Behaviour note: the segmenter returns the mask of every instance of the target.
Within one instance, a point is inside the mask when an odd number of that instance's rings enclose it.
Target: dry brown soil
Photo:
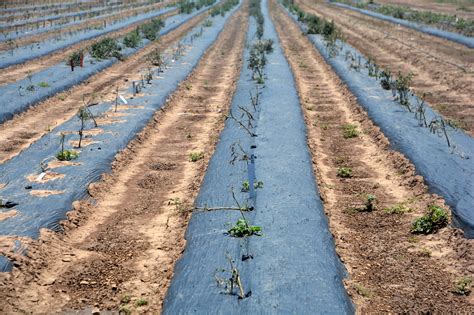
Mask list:
[[[95,200],[76,202],[74,211],[70,212],[68,221],[64,223],[65,231],[62,235],[43,230],[39,241],[22,240],[30,245],[27,257],[8,254],[15,262],[16,267],[11,274],[2,274],[0,282],[0,313],[21,312],[53,313],[58,311],[105,309],[116,310],[123,308],[142,313],[159,313],[173,270],[174,263],[180,256],[185,244],[184,233],[191,208],[215,145],[233,95],[240,70],[242,51],[244,46],[247,11],[240,10],[230,20],[216,42],[206,53],[196,69],[181,85],[168,101],[163,111],[158,112],[145,129],[115,160],[112,173],[103,177],[102,181],[89,187],[90,194]],[[204,159],[194,163],[189,161],[190,152],[204,152]],[[139,301],[146,301],[146,305],[138,306]]]
[[[428,194],[422,178],[415,175],[414,166],[400,154],[389,149],[389,142],[373,124],[347,88],[288,16],[272,1],[271,10],[281,42],[294,73],[308,131],[308,142],[313,156],[314,170],[336,244],[336,251],[350,274],[344,284],[357,307],[357,313],[448,313],[454,311],[467,314],[474,311],[473,298],[453,293],[454,281],[465,276],[474,277],[474,241],[464,239],[461,231],[448,227],[431,236],[416,236],[410,233],[411,221],[423,214],[428,204],[445,205],[440,197]],[[369,212],[357,211],[363,208],[368,194],[376,196],[376,210]],[[360,136],[344,139],[342,125],[355,125]],[[402,204],[412,211],[401,214],[389,214],[383,209]],[[342,178],[336,174],[339,167],[352,168],[352,178]]]
[[[414,74],[412,88],[420,97],[425,93],[427,102],[444,116],[455,121],[457,125],[466,130],[470,135],[474,135],[474,104],[472,98],[474,94],[474,51],[462,45],[418,32],[414,30],[383,21],[346,9],[324,4],[315,4],[310,0],[296,0],[303,10],[333,20],[342,30],[348,43],[357,49],[366,56],[370,56],[375,59],[377,64],[392,71],[395,75],[400,71],[406,74],[410,72]]]

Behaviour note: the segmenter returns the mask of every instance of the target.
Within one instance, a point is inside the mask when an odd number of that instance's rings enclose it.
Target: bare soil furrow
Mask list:
[[[445,205],[440,197],[428,193],[421,177],[416,176],[413,165],[400,154],[389,149],[389,142],[380,131],[370,120],[350,92],[288,16],[272,1],[272,12],[282,45],[295,75],[308,131],[308,142],[313,155],[314,169],[336,244],[337,251],[349,272],[345,285],[355,304],[359,313],[445,313],[454,310],[460,313],[471,313],[474,309],[473,298],[453,293],[454,281],[465,276],[473,276],[473,241],[464,239],[460,230],[446,227],[436,234],[425,236],[414,235],[409,232],[412,220],[422,215],[429,204]],[[383,209],[404,204],[410,211],[399,214],[389,214]],[[351,138],[344,135],[344,126],[354,126],[359,135]],[[374,210],[367,211],[369,194],[375,197]],[[343,177],[340,172],[343,168],[351,170],[350,176]]]
[[[17,257],[18,268],[9,275],[3,275],[2,280],[0,310],[4,312],[19,311],[51,312],[78,309],[92,310],[93,308],[151,313],[159,313],[164,295],[173,272],[174,263],[179,257],[185,245],[184,236],[190,209],[211,156],[234,92],[237,78],[240,71],[242,51],[244,46],[247,17],[246,10],[239,10],[229,21],[217,41],[206,53],[195,70],[172,96],[163,109],[125,150],[117,156],[112,173],[105,176],[102,181],[88,187],[95,201],[79,201],[64,224],[65,234],[60,234],[44,231],[39,242],[30,241],[28,257]],[[192,152],[204,152],[204,159],[192,163],[188,156]]]

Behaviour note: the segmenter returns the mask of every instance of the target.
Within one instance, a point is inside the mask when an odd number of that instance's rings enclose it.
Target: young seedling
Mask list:
[[[71,150],[65,150],[64,147],[65,139],[65,135],[66,134],[62,133],[60,135],[60,140],[61,150],[60,152],[56,154],[56,158],[61,161],[69,161],[74,159],[78,157],[79,154],[75,151]]]
[[[135,303],[137,307],[139,307],[143,306],[148,305],[148,301],[147,300],[143,298],[139,298]]]
[[[39,87],[46,88],[51,86],[46,82],[40,82],[38,85]]]
[[[352,177],[352,169],[347,167],[339,167],[337,170],[337,175],[340,177],[344,178],[348,178]]]
[[[238,269],[235,265],[235,263],[231,256],[226,252],[226,257],[229,262],[230,268],[230,278],[226,279],[221,278],[216,275],[216,279],[218,286],[222,286],[226,289],[226,293],[229,294],[234,295],[234,288],[237,287],[239,292],[237,294],[240,300],[251,296],[251,291],[245,293],[245,291],[241,279],[240,273]],[[220,271],[224,272],[227,270],[223,269]]]
[[[392,76],[390,70],[383,70],[380,72],[380,76],[379,76],[381,80],[380,81],[381,87],[386,90],[390,90],[392,85]]]
[[[376,209],[376,204],[375,206],[376,201],[376,197],[374,195],[368,194],[366,198],[366,201],[364,211],[370,212]]]
[[[248,111],[244,111],[244,112],[241,116],[242,119],[243,117],[243,115],[247,114],[248,117],[247,126],[244,124],[243,120],[240,119],[235,117],[231,109],[229,112],[229,115],[226,117],[232,119],[236,122],[252,137],[256,137],[257,135],[251,131],[251,128],[253,128],[251,121],[253,120],[253,116],[252,115],[248,116],[249,112]],[[240,106],[239,108],[242,110],[242,109]]]
[[[27,78],[29,82],[29,84],[26,88],[26,90],[31,91],[35,91],[35,86],[32,81],[32,73],[30,72],[27,73]]]
[[[370,298],[372,295],[372,291],[359,284],[354,284],[353,286],[356,292],[360,295],[366,298]]]
[[[144,78],[147,84],[151,84],[151,82],[153,79],[153,74],[152,70],[150,66],[147,67],[147,73],[146,71],[145,76]]]
[[[251,155],[244,150],[241,145],[239,141],[235,142],[237,143],[233,143],[230,147],[231,153],[231,159],[228,164],[234,165],[234,164],[236,160],[245,161],[248,163],[249,160]]]
[[[234,237],[246,237],[254,235],[261,236],[261,227],[259,226],[254,226],[250,225],[244,214],[244,208],[240,204],[235,196],[233,189],[232,190],[232,196],[239,210],[242,217],[241,219],[238,219],[237,223],[231,228],[228,230],[228,234]]]
[[[252,91],[249,91],[252,106],[254,109],[254,111],[256,111],[259,104],[259,97],[260,93],[259,90],[259,86],[257,83],[255,86],[256,88],[255,97],[252,93]]]
[[[469,295],[471,291],[472,283],[472,279],[469,277],[463,277],[461,278],[456,280],[454,284],[454,287],[453,292],[460,295]]]
[[[74,71],[74,68],[77,66],[83,67],[84,54],[83,50],[79,50],[74,52],[70,55],[69,56],[66,63],[71,67],[71,71]]]
[[[417,234],[429,234],[437,232],[440,229],[447,226],[449,219],[448,214],[446,210],[438,206],[430,205],[428,208],[428,213],[425,215],[417,219],[412,223],[411,232]]]
[[[358,129],[357,131],[357,126],[351,124],[347,124],[342,126],[343,131],[343,135],[345,139],[348,139],[357,137],[359,134]]]
[[[207,19],[203,22],[202,26],[203,24],[203,27],[211,27],[213,24],[212,20],[208,19]]]
[[[6,43],[11,54],[13,56],[15,48],[18,48],[18,45],[14,39],[8,39]]]
[[[377,79],[378,77],[379,69],[375,61],[372,57],[369,57],[366,62],[366,67],[368,70],[368,74],[370,77],[374,77]]]
[[[248,67],[253,72],[252,76],[260,85],[264,80],[263,68],[265,67],[267,60],[265,55],[271,53],[273,50],[273,40],[269,39],[270,40],[259,40],[253,44],[250,51],[250,55],[248,61],[249,62]]]
[[[244,181],[242,184],[241,191],[244,192],[248,192],[250,190],[250,186],[249,181]],[[258,181],[254,183],[254,189],[259,189],[263,188],[263,183],[262,181]]]
[[[204,152],[193,152],[189,154],[189,161],[192,162],[196,162],[204,158]]]
[[[447,143],[448,147],[452,147],[447,133],[446,126],[447,128],[446,123],[444,119],[440,117],[437,117],[433,118],[429,125],[430,132],[440,135],[441,133],[445,136]]]
[[[164,62],[164,60],[159,49],[155,49],[148,55],[147,59],[150,64],[154,66],[158,67],[158,73],[163,72]]]
[[[78,132],[79,136],[78,148],[81,148],[82,141],[83,137],[83,133],[85,126],[86,121],[90,119],[94,119],[94,117],[90,110],[85,106],[84,106],[80,108],[77,115],[81,121],[81,123],[80,128]]]
[[[398,77],[395,83],[396,90],[398,94],[397,98],[401,105],[408,109],[409,112],[412,112],[411,106],[409,99],[410,95],[412,95],[410,88],[410,86],[413,74],[411,73],[404,75],[400,72],[399,71]]]
[[[384,212],[388,214],[402,214],[406,213],[411,212],[414,210],[408,206],[407,203],[408,202],[400,202],[402,203],[398,203],[390,207],[384,208]]]
[[[425,96],[425,95],[424,93],[420,101],[417,97],[417,103],[418,101],[417,107],[415,111],[415,119],[417,119],[420,127],[424,127],[427,128],[428,126],[426,119],[425,110],[425,105],[424,107],[425,101],[424,102]]]

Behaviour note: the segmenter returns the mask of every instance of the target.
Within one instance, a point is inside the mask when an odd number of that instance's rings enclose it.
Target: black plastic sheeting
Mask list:
[[[386,21],[402,25],[409,28],[431,35],[452,41],[466,46],[470,48],[474,48],[474,38],[462,35],[457,33],[445,31],[441,30],[437,28],[427,26],[413,22],[385,15],[375,12],[355,7],[346,4],[327,1],[330,3],[337,6],[355,11],[366,15]]]
[[[262,90],[261,101],[258,111],[254,112],[249,100],[249,92],[256,88],[245,60],[231,107],[234,115],[240,117],[238,106],[244,106],[256,116],[256,137],[252,137],[233,120],[228,119],[210,163],[196,202],[199,207],[236,207],[231,194],[232,187],[241,204],[248,202],[255,205],[255,209],[245,214],[251,225],[261,226],[263,235],[244,238],[234,238],[224,234],[240,217],[239,212],[234,210],[204,211],[194,210],[186,234],[186,248],[182,257],[176,264],[172,281],[164,302],[163,314],[265,314],[269,313],[294,314],[336,314],[353,313],[353,306],[344,289],[342,282],[345,271],[335,252],[333,242],[313,175],[311,158],[307,147],[305,125],[291,71],[281,49],[264,0],[262,4],[265,21],[264,38],[274,39],[274,52],[268,56],[266,87]],[[256,179],[263,181],[264,187],[256,190],[256,197],[249,200],[249,194],[240,192],[243,182],[249,178],[246,161],[236,161],[234,165],[228,163],[232,159],[230,147],[237,142],[249,153],[254,145]],[[245,293],[251,292],[251,296],[244,299],[226,293],[224,288],[218,285],[215,277],[230,278],[230,268],[225,254],[232,256],[239,271]],[[256,27],[252,19],[248,34],[254,34]],[[249,55],[248,48],[243,55],[246,61]],[[244,255],[253,257],[242,262]],[[226,273],[216,272],[226,268]]]
[[[392,148],[404,154],[415,165],[417,173],[423,176],[431,191],[442,196],[453,211],[453,223],[464,230],[467,238],[474,238],[474,139],[460,130],[455,130],[448,127],[448,135],[455,148],[448,147],[444,136],[440,136],[430,133],[428,128],[420,127],[413,114],[405,110],[393,100],[392,92],[383,90],[376,79],[368,76],[368,70],[364,68],[359,72],[351,71],[348,63],[345,59],[346,52],[350,52],[356,59],[361,58],[361,64],[365,64],[366,60],[360,52],[349,45],[339,43],[343,48],[336,57],[330,58],[325,44],[319,35],[307,35],[321,54],[357,98],[359,104],[364,107],[370,117],[381,129],[390,142]],[[440,117],[439,113],[426,106],[426,119],[429,123],[434,117]],[[417,104],[420,100],[413,95],[410,99],[411,104]],[[290,14],[304,32],[305,28],[296,18]]]
[[[31,106],[69,88],[81,83],[93,75],[109,67],[118,61],[116,58],[112,58],[104,60],[97,60],[91,57],[87,54],[84,60],[84,68],[75,67],[73,73],[68,65],[64,61],[39,72],[32,74],[32,82],[35,86],[35,91],[26,91],[26,87],[31,84],[28,78],[6,85],[0,87],[0,95],[2,95],[0,102],[0,123],[13,118],[15,114],[19,114],[27,109]],[[188,21],[195,16],[203,12],[207,8],[188,14],[179,14],[165,19],[165,26],[160,30],[159,35],[162,36],[174,30]],[[128,56],[138,51],[150,43],[150,41],[143,38],[141,44],[136,48],[125,48],[121,51],[124,56]],[[40,87],[38,84],[42,82],[47,83],[49,87]],[[19,86],[23,88],[19,92]]]
[[[40,42],[42,43],[27,45],[14,49],[13,54],[8,50],[0,52],[0,69],[1,69],[41,57],[83,41],[93,39],[118,30],[133,24],[137,22],[144,21],[148,19],[160,16],[176,9],[175,7],[170,7],[140,15],[131,17],[110,25],[103,29],[96,29],[82,30],[70,36],[65,35],[59,40],[53,38]],[[198,11],[191,13],[192,15],[205,10],[209,7],[205,7]]]
[[[0,198],[16,202],[17,215],[0,222],[0,235],[38,237],[40,228],[47,228],[57,232],[61,228],[59,222],[66,218],[66,213],[71,210],[72,202],[88,197],[87,188],[90,183],[99,180],[102,174],[110,171],[110,165],[117,153],[125,147],[148,122],[156,110],[164,104],[167,98],[177,87],[193,70],[208,47],[215,41],[222,30],[228,18],[238,8],[235,8],[223,17],[219,16],[214,17],[212,27],[204,27],[202,35],[191,42],[191,36],[201,30],[202,26],[195,27],[182,42],[188,46],[185,54],[160,75],[160,79],[153,80],[151,85],[146,84],[143,93],[132,99],[127,98],[130,108],[119,108],[119,116],[115,118],[114,109],[115,103],[104,103],[90,108],[97,117],[108,116],[116,121],[111,124],[98,124],[103,132],[90,138],[96,142],[79,150],[80,156],[72,162],[81,164],[56,168],[49,170],[66,176],[44,183],[32,182],[26,178],[31,175],[36,177],[42,173],[41,163],[46,164],[55,160],[54,156],[59,152],[60,132],[74,132],[66,136],[66,149],[71,149],[70,140],[77,140],[80,121],[79,117],[74,117],[62,124],[33,144],[19,155],[0,166],[0,183],[8,185],[0,190]],[[61,191],[61,194],[38,197],[31,195],[31,190],[46,190]],[[131,87],[121,93],[126,96],[132,94]],[[0,270],[4,270],[8,265],[0,266]],[[88,129],[94,126],[88,121]],[[31,189],[24,188],[31,185]],[[0,211],[6,211],[1,207]]]

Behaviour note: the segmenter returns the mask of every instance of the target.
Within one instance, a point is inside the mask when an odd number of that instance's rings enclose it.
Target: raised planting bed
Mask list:
[[[175,7],[170,7],[125,19],[101,29],[92,29],[79,31],[67,36],[63,35],[62,34],[61,39],[48,39],[42,42],[16,48],[6,51],[0,52],[0,69],[19,64],[47,55],[85,40],[90,40],[121,29],[140,22],[157,17],[175,10]]]
[[[37,141],[19,155],[0,166],[0,182],[7,185],[0,189],[0,198],[19,204],[12,208],[18,211],[16,215],[0,222],[0,235],[37,238],[42,227],[57,231],[61,229],[59,222],[66,218],[66,213],[71,210],[73,201],[87,197],[87,188],[89,184],[98,180],[103,173],[110,171],[110,165],[116,155],[148,122],[156,110],[161,108],[170,94],[177,88],[178,84],[190,74],[208,47],[217,39],[227,20],[238,9],[235,7],[223,17],[219,15],[213,18],[212,26],[208,27],[197,26],[168,54],[166,60],[170,66],[157,76],[157,69],[153,67],[153,78],[134,98],[132,86],[140,86],[141,81],[129,82],[130,87],[120,92],[128,101],[127,105],[119,104],[116,111],[115,102],[106,102],[89,108],[98,124],[95,128],[92,118],[87,120],[81,149],[76,147],[82,122],[78,115],[65,122]],[[61,156],[74,155],[73,150],[79,155],[70,161],[60,162],[56,157],[61,151],[62,134],[64,134],[64,150]],[[12,268],[4,257],[1,270]],[[1,212],[13,209],[0,208]]]
[[[111,66],[119,60],[115,57],[111,57],[106,59],[97,59],[92,57],[89,53],[85,53],[83,63],[85,67],[76,66],[72,72],[71,67],[64,61],[39,72],[32,74],[25,79],[0,87],[0,92],[4,96],[0,102],[0,123],[4,122],[12,118],[16,114],[23,112],[31,106],[56,94],[82,82],[93,75]],[[185,23],[195,16],[200,14],[207,9],[205,8],[190,14],[180,14],[164,19],[165,26],[159,31],[159,35],[164,35],[172,31]],[[152,41],[142,38],[140,43],[134,48],[126,47],[123,43],[123,39],[120,40],[120,45],[123,49],[119,52],[125,57],[129,56],[147,46]]]
[[[464,45],[470,48],[474,48],[474,38],[462,35],[457,33],[441,30],[437,28],[428,26],[421,24],[385,15],[375,12],[368,10],[355,7],[350,5],[329,1],[329,3],[342,8],[348,9],[379,19],[397,24],[419,31],[427,34],[445,39]]]
[[[224,314],[275,313],[313,314],[320,313],[353,313],[353,306],[344,289],[342,282],[345,271],[336,254],[313,175],[311,157],[308,151],[305,126],[291,71],[281,49],[264,0],[261,15],[254,15],[263,22],[262,40],[273,39],[273,52],[267,53],[263,79],[249,68],[254,60],[257,26],[254,19],[250,20],[248,35],[249,46],[244,53],[244,62],[228,118],[202,184],[186,234],[186,249],[174,268],[174,275],[164,303],[163,314],[215,313]],[[258,86],[259,96],[256,100]]]
[[[349,45],[338,41],[332,45],[325,41],[321,35],[307,35],[313,44],[357,98],[359,103],[367,112],[369,116],[388,138],[393,149],[402,153],[415,165],[417,173],[423,176],[431,191],[442,196],[452,209],[454,225],[461,227],[465,231],[465,235],[470,238],[474,237],[474,213],[471,208],[474,203],[474,139],[461,130],[452,128],[440,115],[415,95],[407,92],[406,99],[408,106],[401,106],[396,90],[386,90],[382,88],[381,79],[369,75],[369,71],[374,71],[373,66],[360,52]],[[297,16],[290,14],[303,31],[307,32],[307,26],[298,20]],[[395,82],[391,81],[392,88]],[[420,117],[423,113],[424,119]]]

